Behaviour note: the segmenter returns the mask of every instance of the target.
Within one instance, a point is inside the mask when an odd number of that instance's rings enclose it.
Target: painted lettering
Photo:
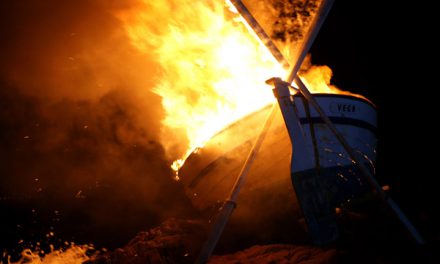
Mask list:
[[[345,104],[338,104],[337,106],[338,112],[355,112],[356,110],[356,109],[355,105]]]

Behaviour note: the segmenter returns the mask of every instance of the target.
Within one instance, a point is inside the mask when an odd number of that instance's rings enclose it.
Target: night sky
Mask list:
[[[171,175],[167,158],[158,138],[158,118],[164,114],[160,109],[160,99],[152,93],[140,94],[131,92],[130,88],[139,84],[132,80],[141,77],[131,73],[139,67],[153,67],[131,53],[124,39],[111,35],[115,21],[102,8],[117,8],[124,5],[106,1],[74,1],[62,4],[57,1],[1,1],[0,6],[0,211],[0,252],[7,248],[14,255],[21,249],[30,246],[29,242],[45,240],[46,234],[53,230],[57,236],[50,239],[54,244],[66,241],[91,242],[108,247],[121,246],[139,231],[156,225],[169,216],[185,215],[186,202],[180,199],[178,187],[167,181],[162,175]],[[420,81],[425,66],[419,58],[410,13],[387,6],[380,1],[336,1],[311,50],[313,63],[327,65],[334,71],[333,83],[343,89],[364,95],[377,105],[378,119],[377,177],[381,184],[391,185],[390,193],[429,242],[439,242],[440,232],[435,223],[439,221],[435,211],[438,206],[433,197],[437,192],[434,155],[428,154],[425,147],[436,153],[432,124],[433,120],[421,121],[432,115]],[[83,53],[89,44],[93,59],[103,64],[92,64],[80,74],[70,75],[59,69],[67,65],[58,58]],[[87,86],[86,78],[104,79],[108,77],[104,72],[117,73],[109,78],[116,84],[89,94],[86,87],[76,89],[73,95],[62,93],[65,84],[57,80],[56,74],[63,74],[77,86]],[[105,63],[122,58],[131,62],[132,69]],[[156,190],[164,186],[173,186],[170,192],[177,194],[172,197]],[[87,41],[72,40],[69,30],[86,37]],[[159,204],[169,208],[165,212],[156,205],[144,209],[143,204]],[[140,120],[152,120],[154,124],[138,126]],[[147,194],[141,184],[153,187]],[[143,215],[139,219],[126,215]],[[113,154],[103,158],[102,152]],[[22,245],[16,246],[21,239],[25,241]],[[97,223],[107,222],[106,227]]]
[[[313,63],[329,65],[333,70],[333,82],[339,87],[364,95],[377,105],[378,117],[377,178],[382,185],[387,184],[391,187],[390,194],[397,202],[426,239],[432,243],[439,243],[438,214],[436,210],[438,200],[435,196],[438,180],[435,175],[435,155],[428,154],[428,148],[437,151],[439,145],[435,141],[436,133],[431,124],[435,111],[434,97],[430,93],[433,83],[427,63],[432,50],[423,36],[416,33],[422,24],[422,17],[427,15],[417,7],[379,1],[336,1],[312,49]]]

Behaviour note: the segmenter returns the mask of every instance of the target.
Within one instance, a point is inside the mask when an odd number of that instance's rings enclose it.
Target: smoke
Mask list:
[[[58,99],[64,97],[79,99],[96,99],[118,86],[131,87],[131,90],[146,90],[152,85],[151,78],[146,78],[146,73],[154,74],[156,66],[146,54],[142,55],[138,53],[131,47],[119,22],[111,13],[118,7],[111,5],[109,1],[71,1],[67,3],[56,1],[46,0],[44,1],[15,1],[2,4],[2,53],[1,68],[2,77],[18,85],[19,89],[28,94]]]
[[[153,93],[154,79],[159,67],[148,54],[139,52],[132,47],[119,20],[113,15],[117,10],[129,7],[134,1],[126,1],[122,4],[109,0],[86,0],[70,1],[42,0],[0,2],[0,31],[2,38],[0,50],[0,208],[6,217],[0,225],[1,247],[14,245],[21,239],[34,239],[50,229],[64,234],[64,239],[78,239],[87,242],[101,242],[109,246],[123,242],[140,229],[152,226],[165,217],[182,213],[187,206],[180,186],[171,179],[170,163],[159,140],[162,119],[164,115],[160,97]]]

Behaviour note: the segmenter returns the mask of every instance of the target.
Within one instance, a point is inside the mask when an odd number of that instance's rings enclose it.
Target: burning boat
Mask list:
[[[182,1],[186,7],[174,17],[166,30],[155,28],[146,29],[138,21],[151,23],[148,12],[142,13],[136,12],[136,18],[123,19],[134,45],[141,50],[155,49],[165,77],[155,88],[155,92],[163,97],[163,105],[167,115],[163,124],[171,130],[165,130],[164,136],[168,153],[180,153],[181,159],[176,160],[173,166],[195,206],[205,212],[213,212],[228,200],[227,194],[234,183],[258,133],[268,109],[257,110],[273,101],[268,89],[260,87],[268,77],[285,76],[287,65],[291,67],[288,84],[295,79],[314,38],[333,1],[270,1],[263,6],[272,6],[258,22],[247,8],[254,9],[254,13],[263,10],[259,4],[254,5],[247,1],[227,1],[233,4],[228,12],[216,1],[209,5]],[[295,145],[304,145],[293,153],[293,160],[308,159],[307,165],[300,162],[289,170],[289,158],[292,152],[285,126],[289,122],[283,122],[279,114],[269,132],[270,138],[265,140],[249,172],[249,176],[238,202],[239,206],[232,218],[254,219],[259,224],[275,219],[288,219],[286,212],[296,219],[305,203],[296,201],[293,189],[302,188],[302,184],[291,184],[291,178],[296,179],[295,174],[319,170],[321,187],[315,189],[327,196],[317,199],[329,201],[327,210],[348,200],[368,185],[356,172],[355,164],[361,167],[362,174],[369,176],[367,181],[378,189],[368,170],[374,170],[376,116],[374,106],[366,100],[351,96],[331,96],[317,95],[302,101],[299,94],[294,96],[294,104],[300,126],[297,135],[302,136],[303,141],[290,136],[295,151]],[[321,105],[330,121],[324,119],[327,126],[333,121],[337,128],[329,132],[321,119],[307,103],[314,100]],[[337,141],[345,137],[346,145],[363,159],[354,158],[353,153],[345,147],[339,147]],[[174,5],[162,5],[157,9],[174,12]],[[343,136],[331,137],[337,129]],[[306,78],[309,86],[313,86],[313,80]],[[148,2],[147,7],[156,8],[155,4]],[[308,87],[315,92],[320,90]],[[304,89],[299,88],[305,97]]]
[[[231,222],[242,223],[243,219],[252,219],[250,224],[255,223],[255,228],[279,221],[287,223],[290,219],[293,226],[301,216],[301,211],[292,182],[290,165],[292,154],[292,149],[288,133],[280,111],[278,109],[274,120],[250,170],[238,200],[238,206],[232,217]],[[221,206],[234,184],[260,130],[265,118],[270,110],[268,106],[234,123],[217,134],[201,148],[190,155],[178,173],[195,207],[210,214]],[[359,175],[352,161],[314,110],[309,108],[303,97],[298,94],[294,98],[304,133],[309,154],[314,161],[314,167],[303,167],[291,168],[298,172],[317,170],[324,172],[318,180],[324,186],[318,191],[323,191],[330,204],[337,208],[354,197],[354,195],[366,190],[368,184]],[[366,99],[348,95],[314,94],[317,100],[326,113],[357,152],[361,153],[364,163],[374,170],[376,138],[376,111],[374,105]],[[306,153],[293,154],[293,159],[298,158]]]

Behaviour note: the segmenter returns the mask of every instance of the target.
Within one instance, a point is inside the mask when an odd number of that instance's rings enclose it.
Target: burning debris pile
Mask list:
[[[286,43],[293,48],[296,42],[303,40],[305,33],[308,29],[309,25],[317,11],[321,0],[276,0],[260,1],[244,0],[243,2],[253,14],[256,14],[258,20],[270,37],[281,45]]]
[[[340,263],[343,258],[343,253],[333,249],[323,249],[315,247],[279,244],[275,244],[271,245],[257,245],[242,251],[237,252],[233,254],[220,256],[215,255],[207,262],[211,264],[232,263],[259,263],[263,264],[278,263],[285,263],[298,264],[302,263],[325,264],[335,264]]]
[[[85,263],[89,264],[124,263],[194,263],[201,246],[206,237],[207,227],[203,222],[186,220],[169,219],[161,225],[146,232],[141,232],[124,247],[91,259]],[[235,253],[222,255],[215,255],[210,259],[208,263],[280,263],[286,262],[291,263],[302,263],[304,262],[316,264],[327,263],[325,264],[339,263],[344,254],[343,252],[335,249],[321,249],[316,247],[278,244],[273,245],[255,246]]]
[[[308,27],[312,19],[318,8],[320,0],[288,1],[274,0],[276,1],[272,1],[272,6],[277,12],[274,19],[272,32],[271,36],[274,40],[278,40],[289,43],[295,43],[295,42],[303,39],[305,34],[304,29]]]
[[[324,1],[320,0],[278,0],[258,1],[244,0],[243,2],[254,16],[258,22],[280,50],[288,61],[294,60],[300,51],[300,48],[309,30],[320,5]]]
[[[302,243],[282,243],[278,242],[268,243],[260,242],[249,245],[234,243],[234,234],[227,234],[228,237],[223,237],[219,246],[207,263],[293,263],[301,264],[305,263],[318,264],[354,263],[358,264],[385,263],[403,263],[407,261],[413,263],[438,263],[438,253],[433,247],[432,252],[437,252],[433,255],[428,248],[416,248],[390,238],[399,236],[400,230],[391,222],[384,223],[383,218],[378,209],[372,206],[370,214],[354,214],[341,218],[341,223],[346,227],[347,236],[336,244],[323,247],[318,247]],[[194,220],[185,220],[172,218],[167,220],[160,225],[147,231],[140,232],[129,242],[124,246],[108,252],[90,256],[85,264],[130,263],[194,263],[201,247],[206,238],[208,227],[206,221]],[[279,228],[278,233],[284,232],[284,228]],[[235,235],[241,230],[234,230]]]
[[[164,222],[159,226],[148,231],[139,233],[124,247],[100,256],[89,261],[87,263],[91,264],[120,263],[193,263],[205,238],[207,230],[207,225],[200,221],[188,220],[180,220],[171,218]]]

